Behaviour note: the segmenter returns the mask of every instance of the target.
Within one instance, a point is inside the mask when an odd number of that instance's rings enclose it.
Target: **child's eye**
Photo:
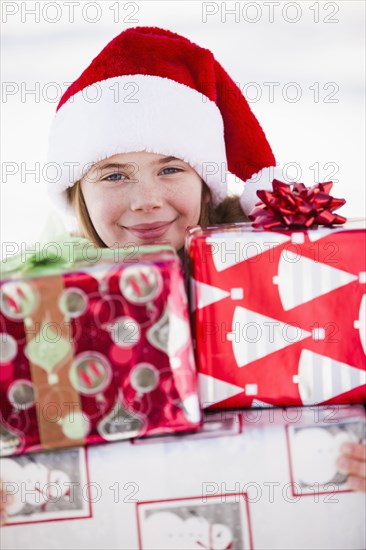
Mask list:
[[[165,168],[160,172],[163,173],[166,172],[164,175],[167,175],[168,173],[173,174],[171,173],[181,172],[184,170],[174,167],[168,167],[166,168]],[[174,172],[167,172],[166,173],[167,170],[171,170]]]
[[[102,179],[102,181],[107,181],[114,182],[123,181],[127,177],[120,173],[114,173],[112,174],[111,174]]]

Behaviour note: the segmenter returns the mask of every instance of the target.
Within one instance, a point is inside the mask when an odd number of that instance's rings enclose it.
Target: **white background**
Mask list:
[[[90,62],[109,41],[127,27],[150,25],[164,27],[181,34],[211,51],[244,92],[265,131],[280,165],[295,163],[301,168],[298,179],[311,186],[317,181],[338,180],[333,187],[333,196],[346,198],[347,203],[339,212],[347,217],[365,216],[365,136],[364,87],[365,5],[364,1],[312,2],[200,2],[196,1],[124,2],[85,2],[81,0],[68,7],[66,2],[2,2],[2,54],[1,227],[2,255],[9,242],[19,244],[34,242],[39,238],[47,218],[54,209],[48,198],[42,170],[46,162],[48,130],[59,99],[67,87],[65,83],[75,80]],[[38,162],[39,166],[37,175],[25,171],[35,167]],[[276,83],[272,99],[269,83]]]

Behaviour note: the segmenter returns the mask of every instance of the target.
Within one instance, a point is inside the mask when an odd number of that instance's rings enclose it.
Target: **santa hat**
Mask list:
[[[57,164],[60,176],[56,182],[49,183],[49,192],[59,204],[67,205],[65,190],[83,176],[93,164],[118,153],[146,151],[179,158],[191,165],[211,189],[214,204],[220,203],[227,195],[227,170],[245,182],[264,168],[277,164],[262,129],[239,88],[215,59],[212,52],[193,43],[186,38],[170,31],[155,27],[135,27],[123,31],[104,48],[75,82],[71,84],[59,102],[50,133],[48,162]]]

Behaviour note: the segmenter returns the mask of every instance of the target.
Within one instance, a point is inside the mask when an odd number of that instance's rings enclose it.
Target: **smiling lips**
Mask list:
[[[168,229],[172,224],[174,220],[169,222],[162,221],[158,221],[154,223],[148,223],[136,225],[128,227],[125,227],[129,232],[133,234],[133,235],[142,239],[149,239],[159,237],[163,235]]]

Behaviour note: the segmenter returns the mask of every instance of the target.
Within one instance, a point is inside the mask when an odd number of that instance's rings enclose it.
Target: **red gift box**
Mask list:
[[[194,357],[189,324],[189,314],[180,261],[171,247],[141,247],[138,253],[127,254],[122,262],[110,258],[49,274],[25,276],[18,273],[1,281],[0,294],[1,345],[0,362],[0,449],[3,456],[28,452],[150,435],[192,430],[201,424]]]
[[[186,248],[187,271],[190,277],[190,297],[202,402],[204,407],[217,408],[231,408],[270,405],[306,405],[324,403],[355,403],[365,401],[366,303],[366,234],[364,222],[355,220],[340,227],[303,230],[255,230],[250,223],[225,225],[203,229],[199,227],[190,228],[187,233]]]

